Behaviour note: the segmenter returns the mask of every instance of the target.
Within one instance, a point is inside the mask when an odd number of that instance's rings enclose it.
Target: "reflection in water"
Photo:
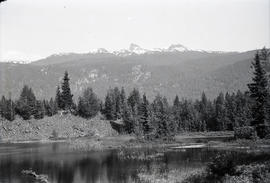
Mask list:
[[[0,183],[19,183],[32,182],[21,174],[22,170],[31,169],[40,174],[45,174],[49,176],[49,181],[52,183],[86,183],[107,182],[114,183],[129,182],[136,179],[136,176],[139,170],[145,170],[150,171],[154,168],[162,173],[171,169],[184,169],[197,168],[205,164],[212,157],[216,154],[216,151],[205,149],[187,149],[186,151],[172,150],[137,149],[130,150],[126,150],[120,153],[117,151],[91,152],[85,153],[71,152],[65,144],[45,144],[47,145],[34,144],[28,145],[19,144],[15,145],[0,145],[1,149],[0,160]],[[161,154],[163,158],[159,158]]]

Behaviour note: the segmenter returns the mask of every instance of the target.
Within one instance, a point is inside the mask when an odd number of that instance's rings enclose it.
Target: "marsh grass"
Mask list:
[[[95,139],[84,140],[76,139],[78,140],[73,140],[69,142],[69,148],[75,151],[100,151],[105,149],[105,148],[102,143],[102,142]]]
[[[122,148],[118,150],[117,154],[119,158],[119,159],[124,160],[129,160],[146,161],[159,161],[164,159],[164,154],[165,150],[163,149],[143,149],[139,148],[131,149]]]
[[[195,175],[201,175],[203,171],[203,168],[193,168],[177,169],[169,170],[161,172],[159,168],[155,168],[150,172],[144,171],[140,171],[142,172],[138,173],[139,182],[142,183],[179,183],[184,181],[189,177],[191,177]]]

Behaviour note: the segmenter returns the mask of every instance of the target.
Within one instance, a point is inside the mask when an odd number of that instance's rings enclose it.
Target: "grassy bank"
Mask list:
[[[270,139],[263,139],[251,140],[240,139],[236,140],[233,140],[225,142],[217,141],[210,141],[206,144],[210,147],[218,149],[227,150],[236,150],[234,151],[245,149],[249,151],[249,152],[264,151],[268,152],[268,150],[270,154]]]
[[[222,143],[220,138],[227,138],[229,139],[233,137],[233,132],[229,132],[225,131],[226,132],[192,132],[176,135],[174,140],[170,141],[165,141],[156,139],[151,141],[143,140],[138,138],[133,135],[124,135],[110,136],[90,138],[80,138],[73,140],[69,141],[72,149],[80,151],[91,151],[111,149],[115,149],[128,148],[126,149],[135,148],[159,148],[178,147],[184,145],[190,145],[203,144],[206,146],[210,146],[211,144],[216,145]]]

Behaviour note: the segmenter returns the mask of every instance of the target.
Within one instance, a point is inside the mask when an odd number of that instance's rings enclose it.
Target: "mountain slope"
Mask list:
[[[172,52],[168,51],[149,52],[138,54],[133,54],[126,56],[118,56],[115,54],[105,52],[82,54],[74,54],[56,55],[28,64],[22,64],[0,63],[0,95],[7,95],[10,90],[13,97],[17,97],[23,85],[27,84],[31,86],[38,97],[43,98],[54,97],[55,93],[56,87],[61,81],[64,71],[68,70],[71,80],[71,87],[75,99],[88,86],[92,87],[99,96],[103,97],[109,87],[123,86],[129,91],[136,87],[147,94],[151,99],[158,93],[168,96],[171,100],[177,93],[180,97],[195,98],[200,97],[202,91],[205,91],[210,98],[214,97],[221,91],[227,91],[246,90],[246,85],[250,78],[250,64],[253,58],[255,51],[239,53],[233,52],[224,53],[212,52],[205,52],[185,50]],[[137,45],[133,45],[134,49],[138,49]]]

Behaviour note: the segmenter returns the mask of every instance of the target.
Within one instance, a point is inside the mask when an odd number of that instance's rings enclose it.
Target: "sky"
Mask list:
[[[146,49],[159,48],[166,48],[173,44],[181,44],[191,49],[197,49],[221,51],[244,51],[262,48],[263,46],[270,47],[270,0],[8,0],[0,4],[0,61],[15,60],[22,60],[31,61],[46,57],[52,54],[73,52],[80,53],[85,53],[97,48],[105,48],[110,51],[117,50],[129,47],[130,43],[135,43]]]

